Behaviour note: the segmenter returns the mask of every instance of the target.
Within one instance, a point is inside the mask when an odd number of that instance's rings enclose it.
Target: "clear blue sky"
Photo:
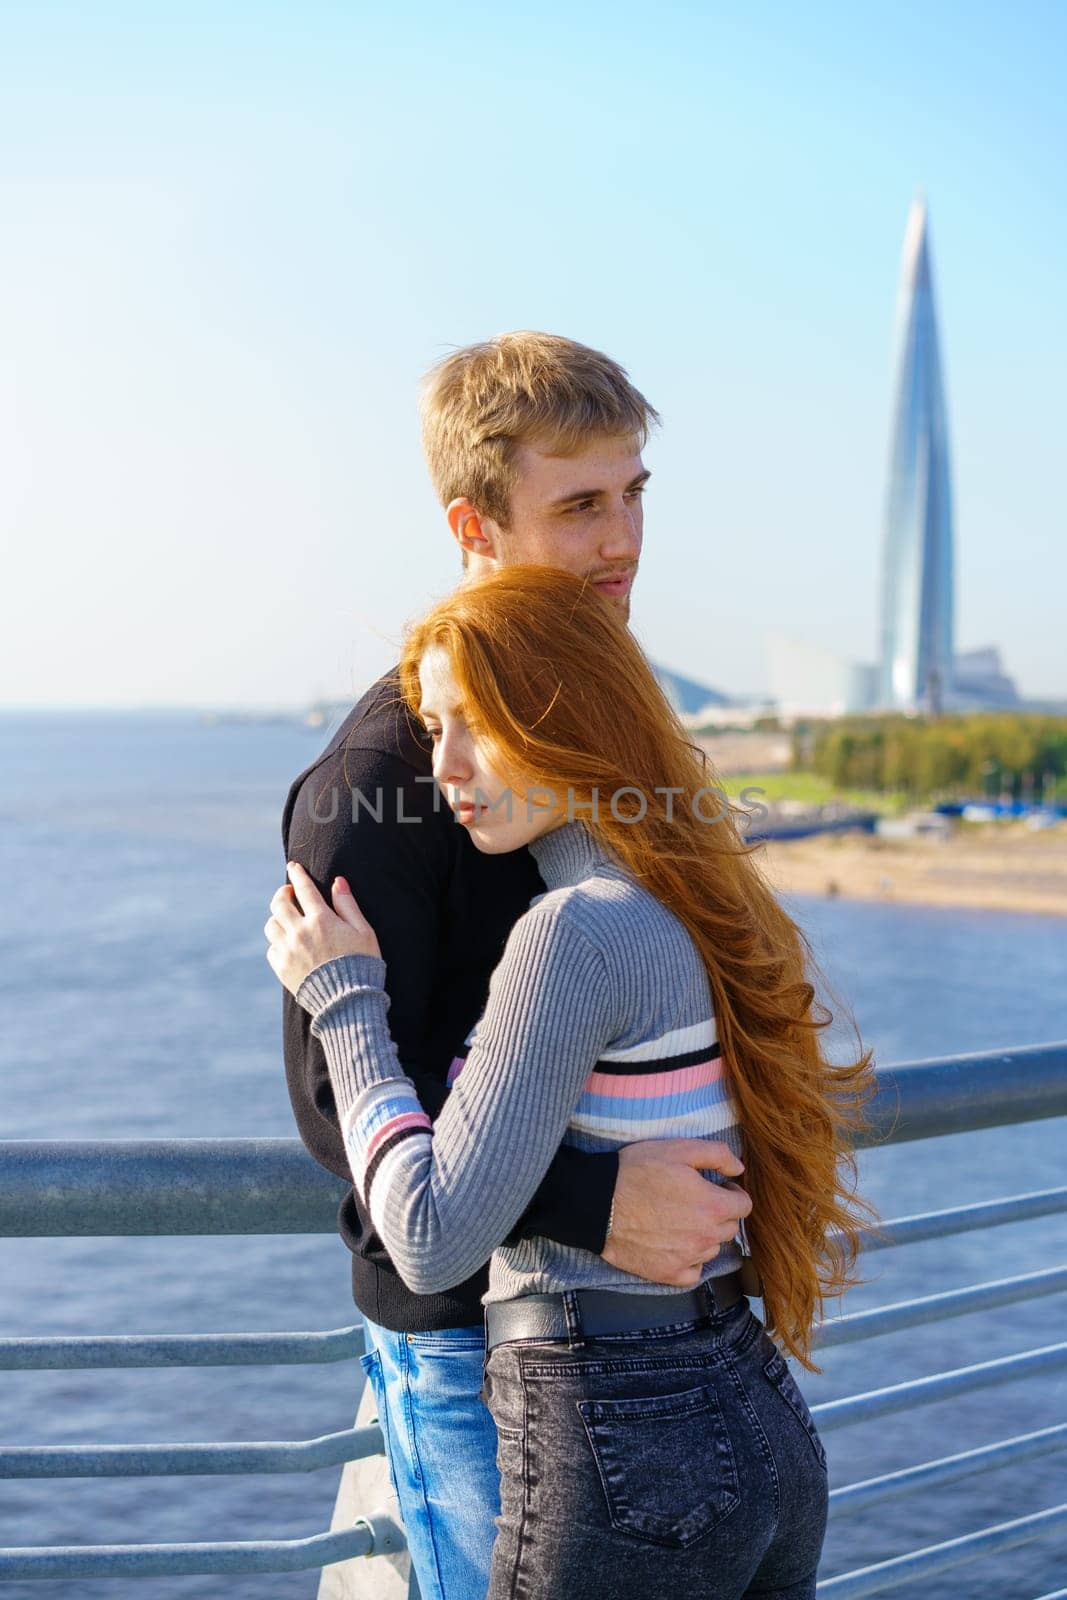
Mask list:
[[[905,217],[918,187],[928,195],[956,488],[958,646],[997,642],[1026,693],[1067,695],[1063,381],[1067,366],[1067,126],[1063,92],[1067,15],[1064,4],[542,4],[527,16],[493,5],[38,3],[0,6],[0,525],[6,602],[0,640],[0,704],[292,704],[353,693],[391,662],[403,623],[456,581],[459,566],[418,455],[413,392],[422,369],[448,347],[516,326],[563,332],[616,354],[665,417],[646,459],[654,471],[633,623],[650,653],[668,666],[730,690],[764,686],[764,639],[771,628],[872,659],[890,405],[895,298]]]

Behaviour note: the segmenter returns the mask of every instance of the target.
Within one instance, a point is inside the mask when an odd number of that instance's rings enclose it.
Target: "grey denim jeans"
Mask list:
[[[708,1320],[627,1334],[547,1342],[518,1341],[497,1346],[487,1356],[483,1394],[497,1426],[501,1506],[488,1600],[676,1600],[690,1596],[704,1600],[812,1600],[826,1523],[828,1491],[825,1450],[807,1406],[783,1357],[744,1298],[723,1314],[710,1307]]]

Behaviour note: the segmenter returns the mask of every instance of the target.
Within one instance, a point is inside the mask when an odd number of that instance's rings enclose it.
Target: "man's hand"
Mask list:
[[[751,1214],[752,1200],[739,1185],[711,1183],[699,1174],[706,1168],[734,1177],[745,1169],[725,1143],[694,1140],[645,1141],[620,1150],[611,1231],[601,1256],[611,1265],[652,1282],[691,1287],[700,1282],[703,1265],[737,1234],[739,1220]]]

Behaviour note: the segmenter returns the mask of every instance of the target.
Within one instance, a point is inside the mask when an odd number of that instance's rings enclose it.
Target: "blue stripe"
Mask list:
[[[365,1107],[350,1125],[349,1136],[365,1146],[383,1126],[395,1117],[423,1111],[413,1086],[406,1093],[391,1086],[385,1094],[375,1097],[371,1104]]]
[[[598,1093],[583,1093],[579,1100],[574,1114],[613,1117],[620,1120],[648,1120],[660,1117],[674,1117],[684,1113],[718,1105],[730,1098],[729,1086],[721,1079],[719,1082],[672,1094],[641,1097],[604,1096]]]

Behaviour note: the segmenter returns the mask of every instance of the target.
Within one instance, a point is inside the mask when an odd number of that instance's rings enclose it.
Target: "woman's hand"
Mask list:
[[[270,901],[271,917],[263,929],[270,943],[266,959],[284,986],[294,995],[310,972],[331,959],[347,954],[366,954],[380,958],[380,948],[373,930],[362,914],[344,877],[335,877],[332,887],[333,910],[325,901],[307,872],[295,862],[288,862],[287,869],[291,882],[279,888]]]

